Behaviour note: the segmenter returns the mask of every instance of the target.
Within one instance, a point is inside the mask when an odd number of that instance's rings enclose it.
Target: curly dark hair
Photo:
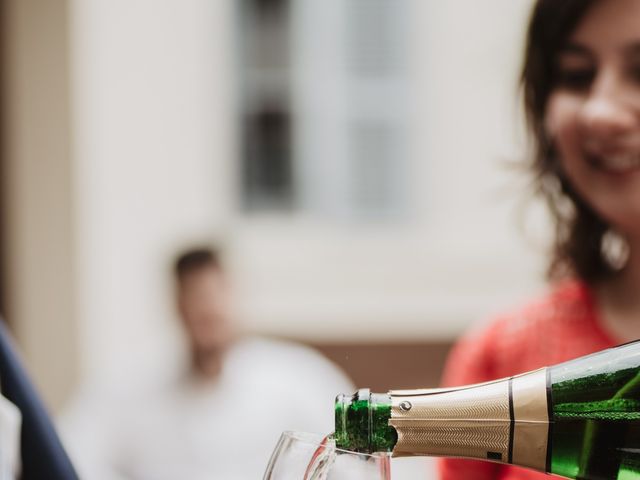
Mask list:
[[[562,172],[557,154],[544,126],[544,119],[549,97],[556,84],[556,66],[557,56],[569,36],[590,7],[598,0],[538,0],[533,9],[528,30],[524,62],[521,74],[521,83],[527,120],[532,142],[532,157],[531,168],[534,174],[536,190],[547,202],[555,224],[555,241],[548,273],[551,278],[574,275],[591,284],[611,275],[615,270],[603,253],[602,244],[603,236],[610,226],[580,197]]]

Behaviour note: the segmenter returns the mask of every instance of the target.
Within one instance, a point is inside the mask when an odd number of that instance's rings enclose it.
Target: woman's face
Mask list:
[[[624,232],[640,235],[640,0],[603,0],[594,4],[587,12],[557,56],[555,84],[548,101],[545,119],[545,126],[559,154],[563,171],[577,192],[606,220]]]

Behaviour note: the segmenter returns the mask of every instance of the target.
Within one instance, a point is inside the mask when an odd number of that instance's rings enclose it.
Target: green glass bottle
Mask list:
[[[456,388],[392,391],[386,394],[373,394],[366,390],[360,390],[353,396],[338,395],[335,406],[335,440],[339,448],[363,452],[388,451],[395,456],[423,455],[446,456],[480,459],[521,466],[574,479],[591,480],[640,480],[640,340],[527,374],[485,383]]]

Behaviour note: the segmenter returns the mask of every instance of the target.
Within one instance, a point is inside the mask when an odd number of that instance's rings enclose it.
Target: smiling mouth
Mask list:
[[[619,175],[631,173],[639,169],[640,169],[640,153],[620,153],[604,155],[599,155],[587,153],[585,155],[588,162],[592,167],[604,172]]]

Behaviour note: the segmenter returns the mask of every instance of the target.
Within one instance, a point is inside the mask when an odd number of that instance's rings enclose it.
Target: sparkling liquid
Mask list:
[[[319,480],[326,479],[329,471],[335,461],[336,457],[335,445],[333,439],[333,433],[324,437],[319,446],[315,451],[305,471],[304,480]]]
[[[352,455],[348,452],[335,449],[335,441],[332,434],[328,434],[322,441],[314,453],[305,471],[304,480],[325,480],[330,479],[331,470],[339,456],[344,455]],[[371,480],[390,480],[390,460],[388,456],[375,457],[375,460],[378,465],[378,471],[375,477],[371,476]],[[355,460],[362,462],[373,461],[373,457],[363,456]]]
[[[630,364],[628,368],[609,368],[601,369],[589,367],[582,369],[582,374],[574,374],[579,368],[568,371],[551,371],[553,422],[551,426],[550,467],[552,473],[576,479],[589,480],[640,480],[640,367]]]

